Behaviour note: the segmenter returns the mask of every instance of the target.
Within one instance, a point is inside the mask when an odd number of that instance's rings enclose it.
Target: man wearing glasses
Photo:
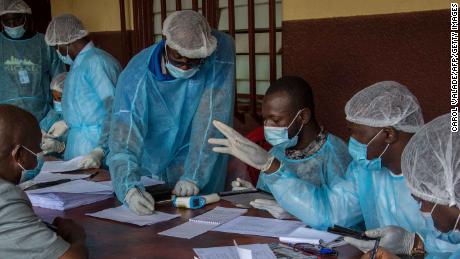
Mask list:
[[[141,176],[152,177],[166,182],[170,187],[174,188],[173,193],[180,196],[189,196],[201,193],[210,193],[223,190],[225,178],[227,157],[213,153],[207,139],[221,134],[211,125],[213,120],[221,120],[231,123],[234,96],[235,64],[235,49],[233,40],[226,34],[212,30],[203,16],[193,11],[179,11],[168,16],[163,25],[164,40],[142,51],[132,59],[120,76],[116,89],[109,142],[110,151],[108,161],[114,187],[118,199],[128,205],[133,212],[142,215],[154,213],[154,201],[151,195],[146,192],[140,181]]]

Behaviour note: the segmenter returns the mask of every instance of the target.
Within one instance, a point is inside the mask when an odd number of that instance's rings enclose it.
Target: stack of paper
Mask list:
[[[249,245],[244,245],[219,247],[205,248],[197,248],[193,249],[200,259],[219,259],[228,258],[251,259],[276,259],[275,255],[274,255],[267,244],[253,244]]]
[[[63,210],[89,204],[109,198],[113,196],[112,191],[113,193],[112,187],[100,183],[82,180],[76,180],[45,188],[32,190],[26,192],[33,206],[58,210]]]
[[[160,235],[164,235],[173,237],[184,238],[189,239],[202,234],[226,222],[230,221],[235,218],[247,212],[247,209],[226,208],[222,207],[217,207],[212,210],[191,219],[190,218],[188,222],[167,230],[159,233]]]
[[[274,237],[279,237],[288,235],[298,228],[305,226],[301,221],[281,220],[268,218],[245,216],[240,216],[235,219],[218,227],[212,230],[221,232],[263,236]]]
[[[157,211],[154,214],[141,216],[137,215],[130,211],[128,207],[122,206],[118,206],[120,207],[106,209],[95,213],[87,213],[86,215],[99,218],[106,219],[128,223],[133,224],[140,226],[150,225],[169,220],[176,218],[180,216],[179,214],[170,214]]]
[[[45,161],[41,169],[40,173],[46,172],[50,173],[57,172],[65,172],[77,170],[82,168],[81,167],[80,163],[84,158],[84,156],[80,156],[68,161]]]
[[[342,236],[331,233],[317,230],[309,228],[302,227],[297,229],[288,235],[286,236],[281,236],[279,239],[281,242],[293,244],[302,243],[306,243],[316,245],[330,243],[337,240]]]

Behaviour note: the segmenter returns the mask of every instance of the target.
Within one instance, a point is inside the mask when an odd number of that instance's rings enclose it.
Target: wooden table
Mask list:
[[[90,254],[90,258],[160,258],[193,258],[194,255],[193,248],[199,248],[221,246],[232,246],[235,239],[238,244],[271,243],[279,242],[274,238],[270,238],[255,236],[216,232],[211,231],[196,237],[189,240],[158,235],[157,233],[178,225],[188,221],[188,219],[203,213],[217,206],[233,207],[232,203],[225,201],[221,201],[217,204],[209,205],[202,209],[196,210],[177,209],[165,204],[157,205],[156,209],[163,212],[180,214],[181,217],[165,222],[143,227],[85,216],[85,213],[96,212],[108,208],[121,205],[114,197],[107,200],[69,210],[63,211],[52,210],[34,207],[35,212],[43,219],[50,222],[57,216],[71,218],[80,224],[85,228],[87,236],[87,245]],[[339,258],[359,258],[361,252],[351,246],[339,247]],[[268,213],[254,209],[250,209],[246,215],[265,217],[271,217]]]

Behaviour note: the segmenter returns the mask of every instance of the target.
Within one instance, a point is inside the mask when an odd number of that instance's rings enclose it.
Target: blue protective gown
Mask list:
[[[352,159],[349,155],[347,145],[340,138],[328,133],[326,141],[320,149],[315,154],[303,159],[296,160],[286,157],[284,149],[274,147],[270,152],[273,155],[293,172],[302,180],[306,181],[316,186],[320,186],[332,182],[334,178],[339,177],[343,178],[347,168]],[[268,192],[269,188],[265,183],[266,174],[261,173],[256,187]]]
[[[2,65],[0,67],[0,103],[15,105],[32,113],[39,122],[45,117],[52,106],[52,99],[51,92],[49,88],[51,79],[55,76],[65,71],[65,67],[58,57],[56,51],[45,43],[43,34],[37,33],[32,37],[24,40],[13,40],[0,33],[0,61]]]
[[[440,246],[435,244],[440,241],[433,230],[434,226],[427,225],[419,209],[419,204],[413,198],[402,175],[394,175],[391,171],[384,167],[379,171],[368,171],[353,161],[349,166],[344,178],[336,177],[330,184],[319,187],[301,179],[287,167],[283,164],[277,172],[266,176],[266,182],[277,201],[284,209],[307,224],[315,228],[324,229],[335,224],[351,227],[357,225],[363,218],[367,229],[373,229],[391,225],[399,226],[411,232],[417,232],[424,238],[427,251],[434,253],[440,252]]]
[[[97,48],[90,42],[81,51],[76,57],[66,78],[62,96],[62,111],[63,117],[69,128],[67,135],[66,147],[63,159],[68,160],[81,155],[86,155],[92,151],[95,147],[101,147],[105,154],[108,150],[108,137],[110,126],[110,117],[115,89],[116,83],[121,70],[119,63],[109,54],[102,50]]]
[[[58,121],[63,120],[63,117],[61,112],[58,112],[52,108],[51,107],[48,113],[40,122],[40,127],[44,132],[48,132],[52,125]]]
[[[180,179],[194,181],[204,194],[222,190],[224,186],[227,157],[213,152],[212,147],[207,140],[211,138],[221,138],[222,136],[212,124],[212,120],[218,120],[231,125],[234,97],[235,71],[235,49],[233,39],[224,33],[212,31],[218,42],[216,50],[206,61],[195,75],[189,79],[158,80],[149,68],[150,61],[159,46],[154,45],[144,50],[133,58],[121,75],[116,91],[109,144],[110,150],[108,161],[114,189],[119,200],[124,201],[126,192],[133,187],[144,188],[140,182],[141,175],[153,177],[164,181],[171,187]]]

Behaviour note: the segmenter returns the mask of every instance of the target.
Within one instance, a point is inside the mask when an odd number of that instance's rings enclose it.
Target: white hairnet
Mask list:
[[[211,55],[217,47],[217,40],[211,33],[211,29],[205,18],[197,12],[189,10],[177,11],[171,14],[165,19],[162,32],[166,39],[166,45],[173,49],[177,50],[180,55],[192,59],[201,58],[205,58]]]
[[[351,122],[358,124],[374,127],[393,127],[398,130],[405,132],[413,133],[417,131],[424,123],[422,112],[418,101],[414,95],[403,85],[394,81],[383,81],[374,84],[356,93],[347,103],[345,107],[346,119]]]
[[[56,91],[60,92],[62,93],[64,86],[64,82],[66,78],[67,74],[67,72],[63,72],[55,76],[52,80],[50,84],[50,89]]]
[[[404,150],[401,163],[402,172],[407,182],[408,187],[413,195],[427,201],[444,205],[455,206],[460,207],[460,142],[459,133],[451,133],[451,125],[450,114],[445,114],[428,123],[417,132],[411,139]]]
[[[24,1],[20,0],[0,0],[0,16],[6,14],[15,13],[26,14],[30,14],[32,13],[31,9]]]
[[[88,35],[88,31],[84,27],[81,21],[75,16],[71,14],[63,14],[52,19],[46,31],[45,38],[46,43],[51,46],[59,45],[63,45],[72,43]]]

